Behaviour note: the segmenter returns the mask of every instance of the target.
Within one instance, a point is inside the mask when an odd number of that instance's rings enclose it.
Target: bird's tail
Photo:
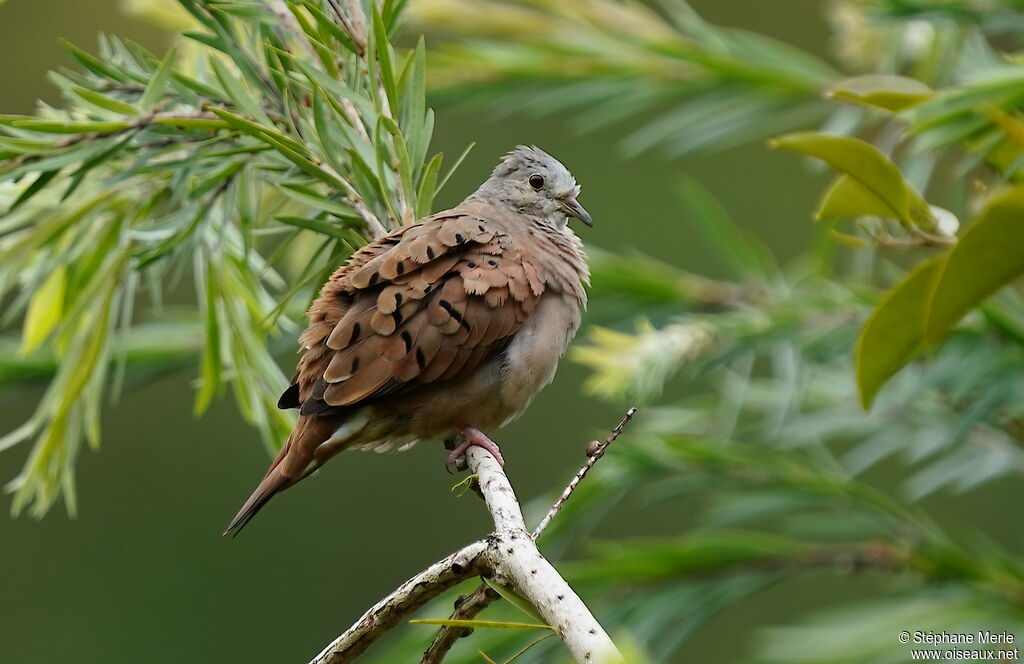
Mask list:
[[[279,492],[291,486],[307,476],[327,459],[345,448],[350,440],[366,422],[366,418],[356,418],[351,423],[347,414],[342,413],[332,416],[300,416],[290,437],[270,466],[263,479],[228,526],[224,535],[235,536],[259,511],[265,504]],[[340,430],[342,423],[346,423],[349,428]]]
[[[286,463],[286,457],[297,455],[300,451],[295,444],[296,435],[301,428],[297,427],[271,464],[262,480],[229,524],[223,535],[235,537],[247,523],[279,492],[297,481],[300,477],[292,477],[285,472],[288,467],[295,464]]]
[[[293,480],[283,475],[277,468],[273,468],[257,487],[232,520],[223,534],[234,538],[242,529],[276,493],[287,487]]]

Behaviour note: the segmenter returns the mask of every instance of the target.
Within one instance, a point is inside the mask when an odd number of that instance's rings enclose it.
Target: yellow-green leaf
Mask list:
[[[826,93],[829,97],[895,112],[903,110],[929,98],[934,94],[930,87],[915,79],[893,75],[865,75],[844,80],[838,83]]]
[[[1015,187],[1003,191],[991,199],[949,254],[935,283],[924,327],[924,338],[930,344],[938,343],[963,316],[997,290],[1024,273],[1024,196],[1024,187]]]
[[[799,132],[778,137],[769,143],[773,147],[780,147],[818,158],[854,179],[872,194],[891,211],[887,215],[905,223],[931,230],[934,224],[927,203],[905,179],[892,161],[871,144],[857,138],[814,132]]]
[[[869,189],[852,177],[844,174],[837,177],[824,194],[815,213],[815,219],[821,220],[844,217],[873,216],[888,218],[892,216],[892,209]]]
[[[921,346],[924,338],[924,324],[935,281],[943,266],[946,256],[941,254],[919,265],[885,295],[866,322],[857,339],[854,362],[857,382],[863,407],[868,410],[878,392],[891,377],[911,359]]]
[[[59,266],[54,270],[33,295],[29,303],[23,329],[21,354],[26,355],[37,349],[46,339],[60,320],[64,310],[64,303],[67,280],[67,269],[63,266]]]

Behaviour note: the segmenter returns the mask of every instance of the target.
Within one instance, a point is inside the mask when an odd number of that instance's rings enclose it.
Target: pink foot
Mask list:
[[[462,439],[462,441],[451,451],[446,460],[450,464],[455,464],[458,459],[464,454],[469,447],[476,446],[483,448],[493,455],[500,465],[504,466],[504,460],[496,443],[480,430],[473,427],[465,427],[457,429]]]

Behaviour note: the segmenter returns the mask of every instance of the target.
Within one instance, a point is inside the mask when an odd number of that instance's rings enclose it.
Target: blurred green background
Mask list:
[[[236,541],[219,537],[224,525],[264,471],[268,459],[254,432],[242,422],[231,400],[223,400],[199,421],[191,418],[193,366],[126,394],[105,412],[103,449],[97,455],[84,451],[78,469],[79,517],[69,521],[58,508],[43,521],[0,518],[0,662],[305,662],[364,610],[414,571],[490,530],[489,517],[473,497],[456,499],[448,489],[457,480],[444,472],[442,450],[426,445],[398,455],[347,454],[316,478],[278,499]],[[628,128],[581,135],[560,119],[441,108],[433,148],[454,156],[470,141],[477,144],[435,207],[451,205],[476,187],[506,150],[518,143],[535,143],[567,163],[583,187],[582,202],[595,217],[595,229],[580,232],[587,245],[619,252],[635,248],[698,273],[715,273],[671,192],[676,174],[684,171],[705,185],[741,224],[767,244],[781,261],[796,255],[810,243],[809,213],[825,179],[796,159],[755,146],[669,160],[655,154],[624,160],[614,144]],[[0,113],[30,113],[38,99],[59,102],[44,73],[70,63],[56,41],[62,37],[90,50],[101,30],[136,40],[159,53],[168,40],[160,30],[121,11],[117,0],[10,0],[0,5]],[[584,370],[565,361],[555,381],[521,420],[495,435],[507,453],[509,474],[523,500],[561,487],[582,459],[583,444],[615,423],[619,414],[580,391]],[[685,647],[678,661],[728,662],[749,652],[756,629],[845,596],[871,596],[869,578],[846,579],[824,570],[781,585],[729,608]],[[827,29],[814,0],[705,2],[691,3],[710,21],[760,31],[827,57]],[[603,524],[599,536],[674,533],[688,520],[686,502],[656,506],[626,504]],[[975,514],[999,503],[1008,480],[962,496],[929,499],[934,513]],[[0,387],[0,434],[20,424],[40,397],[43,388]],[[1024,541],[1009,519],[990,508],[990,523],[974,522],[1018,550]],[[25,446],[0,454],[0,479],[15,477],[24,461]],[[285,355],[280,362],[290,368],[295,356]]]

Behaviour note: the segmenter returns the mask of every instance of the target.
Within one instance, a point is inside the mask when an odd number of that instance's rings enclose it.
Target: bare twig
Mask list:
[[[604,454],[610,444],[614,442],[638,410],[635,406],[629,408],[623,418],[611,431],[603,443],[598,444],[592,448],[588,448],[588,459],[568,484],[559,498],[553,505],[532,533],[532,538],[536,540],[545,530],[553,517],[558,513],[582,480],[590,470]]]
[[[477,541],[435,563],[408,580],[372,607],[354,624],[311,660],[310,664],[344,664],[352,661],[380,637],[436,596],[467,579],[480,574],[481,557],[487,548],[486,541]]]

